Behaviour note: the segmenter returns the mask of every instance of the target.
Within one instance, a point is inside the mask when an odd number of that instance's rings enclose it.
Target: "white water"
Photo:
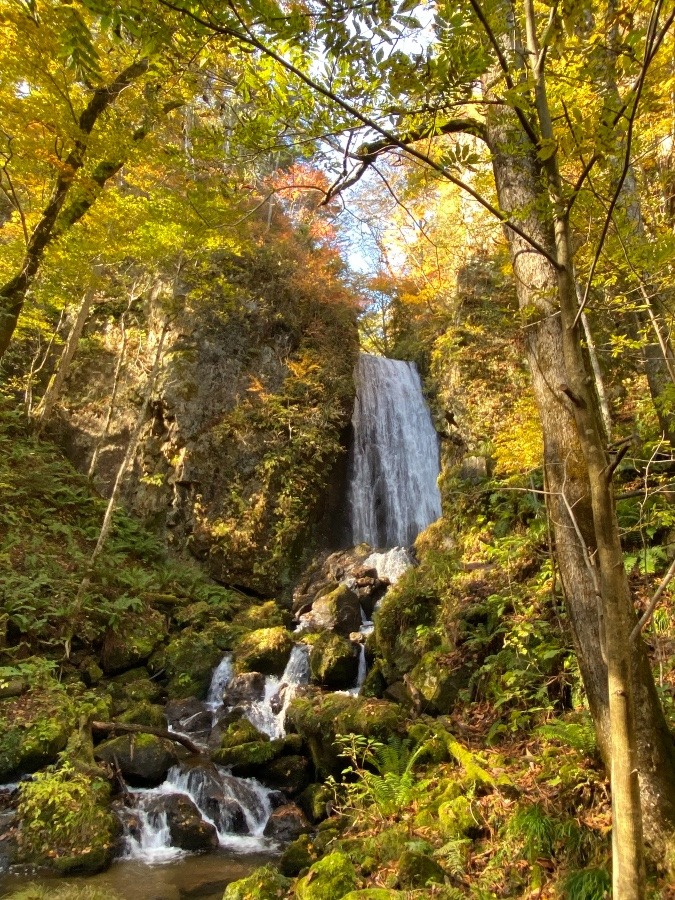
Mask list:
[[[419,533],[441,515],[440,495],[437,484],[439,469],[439,443],[422,390],[419,375],[414,363],[361,354],[355,372],[357,394],[352,421],[354,433],[349,492],[353,544],[366,543],[379,548],[411,545]]]
[[[223,693],[225,688],[232,678],[233,672],[232,654],[227,652],[221,661],[214,671],[207,696],[206,705],[213,711],[222,706],[223,700]]]
[[[281,677],[267,676],[265,683],[265,692],[263,698],[259,701],[244,705],[245,715],[256,728],[273,739],[283,738],[285,734],[285,720],[287,709],[299,686],[308,683],[310,675],[309,664],[309,648],[304,644],[295,644],[286,667]]]

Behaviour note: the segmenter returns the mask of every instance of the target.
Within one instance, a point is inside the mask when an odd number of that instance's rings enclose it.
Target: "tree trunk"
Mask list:
[[[618,617],[619,635],[635,620],[622,562],[610,485],[601,481],[607,464],[596,420],[591,447],[593,486],[588,461],[589,447],[582,447],[578,419],[582,403],[588,417],[596,407],[588,387],[593,378],[587,372],[577,335],[570,332],[569,313],[566,317],[567,336],[561,319],[563,291],[569,308],[575,293],[568,259],[559,273],[520,237],[509,229],[508,236],[520,307],[528,318],[528,355],[544,438],[544,462],[549,494],[547,499],[556,545],[556,552],[574,642],[600,749],[607,766],[611,766],[610,701],[607,666],[601,654],[603,602],[616,591],[611,610],[613,627]],[[489,105],[486,125],[500,207],[523,226],[530,236],[555,255],[557,251],[552,208],[544,175],[532,146],[512,112],[496,105]],[[635,694],[637,753],[644,816],[650,841],[658,842],[665,830],[675,829],[675,749],[664,718],[643,643],[638,640],[630,661]],[[617,629],[612,627],[609,652],[616,652]],[[568,508],[573,510],[575,523],[571,522]],[[589,437],[582,431],[586,445]]]
[[[75,321],[69,335],[56,371],[49,383],[35,414],[40,430],[49,419],[54,405],[58,399],[71,363],[76,351],[78,343],[89,314],[95,293],[94,288],[89,288],[83,298]]]

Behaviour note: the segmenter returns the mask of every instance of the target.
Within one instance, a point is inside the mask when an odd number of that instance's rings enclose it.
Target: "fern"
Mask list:
[[[562,896],[567,900],[603,900],[611,895],[611,882],[609,874],[605,868],[594,867],[571,872],[564,881],[562,887]]]

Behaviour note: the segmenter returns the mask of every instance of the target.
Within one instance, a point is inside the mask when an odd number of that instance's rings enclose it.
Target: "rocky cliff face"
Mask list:
[[[262,250],[246,255],[215,258],[172,285],[158,283],[123,314],[120,301],[100,304],[73,371],[59,413],[58,438],[79,469],[90,470],[102,493],[109,493],[136,421],[161,330],[168,323],[162,358],[141,440],[123,495],[127,506],[157,528],[171,547],[197,555],[216,579],[269,596],[286,587],[316,537],[332,497],[340,496],[344,437],[353,401],[352,371],[358,348],[353,301],[344,289],[326,296],[325,284],[298,282],[292,263],[277,251]],[[326,517],[335,522],[334,509]]]

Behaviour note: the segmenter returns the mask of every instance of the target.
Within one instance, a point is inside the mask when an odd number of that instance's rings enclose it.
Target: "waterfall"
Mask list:
[[[355,373],[357,394],[352,421],[354,436],[350,470],[349,498],[353,544],[364,542],[378,548],[410,546],[420,532],[441,515],[440,495],[437,484],[439,469],[439,443],[423,393],[415,364],[361,353]]]

